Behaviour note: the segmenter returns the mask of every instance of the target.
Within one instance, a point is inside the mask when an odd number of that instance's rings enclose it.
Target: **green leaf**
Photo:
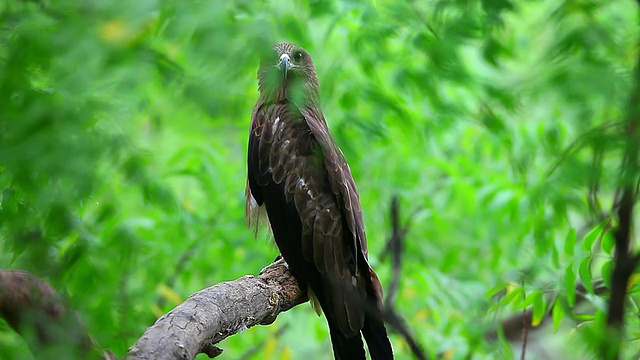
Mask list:
[[[607,321],[607,315],[606,310],[598,309],[597,308],[594,314],[594,320],[596,324],[601,325],[605,325]]]
[[[581,262],[579,266],[579,272],[580,278],[585,288],[589,293],[594,294],[593,284],[591,270],[591,257],[585,257]]]
[[[599,238],[603,231],[606,225],[610,222],[611,218],[607,218],[594,228],[584,237],[582,246],[584,250],[591,252],[594,242]]]
[[[539,325],[544,317],[546,312],[546,303],[543,292],[539,290],[537,290],[528,296],[533,296],[532,324],[533,328]]]
[[[552,311],[552,315],[554,331],[557,331],[563,318],[564,318],[565,314],[564,308],[561,302],[562,301],[556,300]]]
[[[582,322],[593,321],[595,318],[596,317],[592,314],[575,314],[574,317],[575,320],[578,321]]]
[[[500,307],[501,306],[505,306],[511,303],[515,306],[519,303],[522,298],[523,292],[523,288],[521,287],[517,287],[508,292],[499,302]]]
[[[634,289],[635,284],[640,280],[640,273],[633,273],[629,278],[627,284],[627,290],[630,294],[636,292]]]
[[[601,242],[601,246],[604,252],[611,255],[613,253],[613,249],[615,245],[615,239],[612,234],[611,231],[606,231],[602,238]]]
[[[552,262],[554,267],[556,268],[560,268],[560,257],[558,249],[554,242],[554,246],[552,246]]]
[[[490,289],[485,292],[485,297],[491,297],[505,290],[506,284],[502,283],[502,284],[497,285]]]
[[[611,288],[611,280],[612,264],[612,260],[609,260],[602,265],[601,273],[602,279],[604,283],[607,288]]]
[[[576,231],[575,228],[571,228],[565,239],[564,246],[564,253],[566,257],[572,257],[574,253],[574,250],[577,239]]]
[[[564,279],[564,288],[568,304],[572,307],[575,305],[575,296],[576,276],[573,270],[573,262],[570,262],[567,266],[565,270]]]

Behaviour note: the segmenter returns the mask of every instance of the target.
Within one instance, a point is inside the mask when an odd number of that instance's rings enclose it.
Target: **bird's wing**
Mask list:
[[[332,316],[345,336],[355,336],[364,325],[366,288],[368,274],[358,270],[357,259],[366,258],[366,247],[362,217],[357,192],[349,169],[323,120],[310,117],[289,102],[257,106],[254,112],[249,143],[249,182],[250,194],[259,206],[265,201],[276,243],[295,274],[296,267],[303,267],[295,257],[287,247],[297,243],[300,256],[308,264],[314,267],[321,280],[321,289],[313,288],[328,316]],[[275,224],[278,214],[288,213],[293,205],[299,217],[301,232],[298,239],[278,227],[293,224]],[[283,201],[271,200],[285,208],[270,208],[269,198],[274,199],[273,189],[278,189]],[[309,285],[313,285],[313,279],[306,279]]]
[[[342,152],[331,133],[321,112],[316,109],[307,109],[301,110],[311,132],[323,149],[325,156],[325,165],[328,172],[329,180],[331,188],[339,203],[340,208],[344,212],[350,233],[353,237],[353,248],[357,251],[361,251],[365,260],[368,260],[368,254],[363,216],[357,188],[349,166],[346,161]]]

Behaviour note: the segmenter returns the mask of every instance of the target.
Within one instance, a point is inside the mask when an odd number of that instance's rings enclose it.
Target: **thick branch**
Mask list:
[[[259,324],[271,324],[279,313],[286,311],[306,300],[306,294],[302,291],[282,260],[278,260],[262,270],[259,277],[248,275],[233,281],[220,283],[191,295],[187,300],[157,320],[129,350],[126,358],[130,360],[147,359],[192,359],[201,352],[213,357],[219,355],[221,350],[213,346],[227,337]]]
[[[75,313],[68,309],[63,299],[50,285],[25,271],[19,270],[0,270],[0,314],[14,330],[24,338],[35,358],[41,359],[62,358],[79,358],[88,359],[101,357],[80,320]]]
[[[640,148],[640,55],[638,55],[635,70],[635,84],[630,96],[627,114],[629,122],[627,130],[624,157],[620,175],[618,192],[621,196],[617,211],[619,225],[614,233],[616,243],[611,283],[611,292],[607,317],[608,335],[601,345],[601,357],[615,359],[620,358],[624,326],[624,311],[629,278],[638,265],[638,256],[630,254],[633,247],[633,211],[636,200],[636,189],[639,171],[638,164],[638,155]]]
[[[615,328],[622,328],[624,313],[624,304],[627,292],[627,285],[629,278],[637,265],[635,258],[631,256],[629,247],[631,242],[633,203],[635,202],[631,186],[625,186],[619,208],[618,213],[619,226],[614,233],[616,241],[616,249],[614,258],[615,264],[612,275],[612,284],[607,321],[608,325]]]

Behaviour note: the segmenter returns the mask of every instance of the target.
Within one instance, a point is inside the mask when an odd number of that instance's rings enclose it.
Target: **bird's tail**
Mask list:
[[[381,314],[374,314],[368,313],[365,318],[365,322],[362,331],[365,340],[372,360],[393,360],[394,357],[391,345],[383,322],[381,318]],[[343,334],[335,323],[329,321],[331,340],[333,346],[334,356],[336,360],[365,360],[366,358],[362,337],[358,334],[352,337],[348,338]]]
[[[367,313],[362,333],[365,339],[372,360],[391,360],[394,358],[392,349],[381,315],[378,311],[377,313]]]
[[[331,340],[333,348],[334,356],[335,360],[364,360],[366,359],[364,347],[360,334],[358,334],[349,338],[344,335],[333,321],[328,320],[329,324]]]

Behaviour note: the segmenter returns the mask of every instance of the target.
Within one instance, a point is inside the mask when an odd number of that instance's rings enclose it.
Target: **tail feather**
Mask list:
[[[333,348],[334,356],[335,360],[365,360],[366,358],[362,336],[364,337],[372,360],[394,360],[393,351],[387,333],[386,329],[382,320],[380,314],[367,314],[361,336],[359,333],[355,336],[348,338],[344,336],[336,324],[329,320],[330,335]]]
[[[367,344],[369,351],[372,360],[392,360],[394,357],[392,348],[383,322],[379,313],[380,316],[375,316],[371,314],[367,314],[362,332]]]
[[[355,336],[348,338],[341,332],[337,325],[329,321],[330,334],[335,360],[365,360],[366,358],[363,342],[359,333]]]

